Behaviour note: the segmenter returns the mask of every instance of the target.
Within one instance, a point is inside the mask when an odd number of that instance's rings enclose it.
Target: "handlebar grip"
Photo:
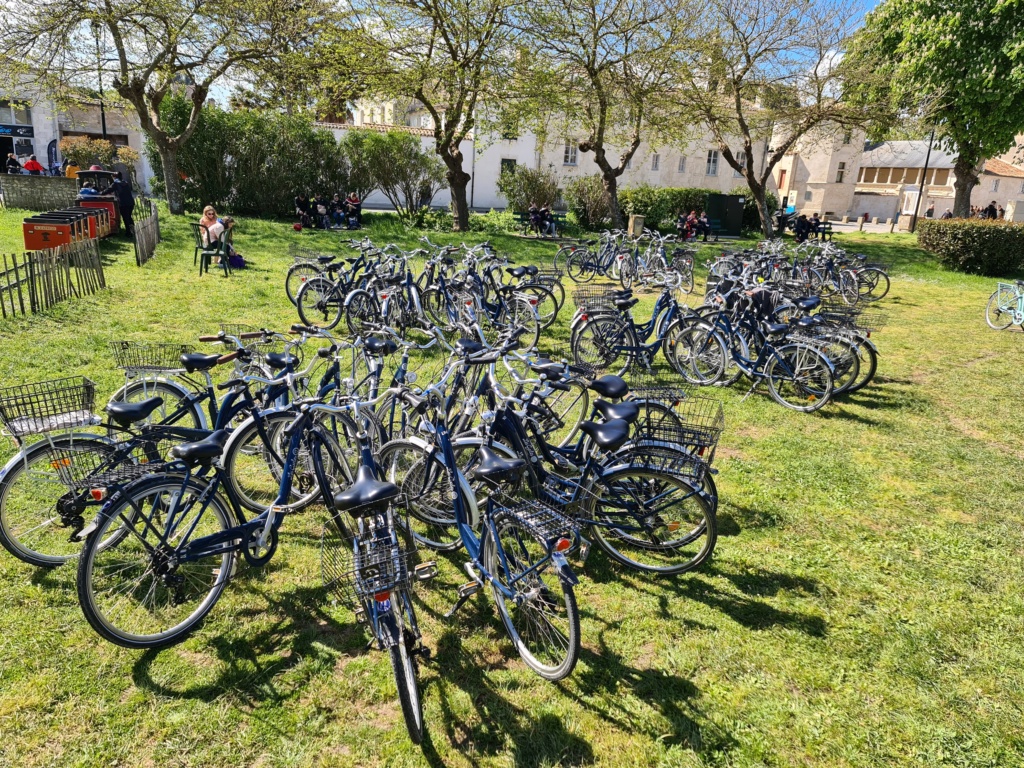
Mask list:
[[[333,356],[337,350],[337,348],[335,345],[331,345],[327,347],[322,347],[317,350],[316,355],[321,358],[325,359],[329,358]]]
[[[316,326],[307,326],[300,324],[293,324],[290,328],[291,331],[295,333],[301,333],[314,334],[318,332]]]
[[[217,385],[216,386],[217,389],[222,391],[240,385],[244,385],[247,383],[242,379],[232,379]]]
[[[245,339],[251,339],[260,338],[268,334],[262,331],[257,331],[255,332],[250,332],[242,333],[238,334],[237,338],[244,340]]]
[[[567,384],[559,381],[550,380],[546,382],[547,386],[558,391],[570,391],[571,387]]]
[[[300,413],[296,418],[283,429],[282,433],[284,437],[291,438],[295,431],[306,418],[306,414]]]
[[[223,355],[218,359],[216,364],[219,365],[232,361],[236,359],[240,356],[240,351],[235,351],[230,353]]]
[[[205,335],[197,337],[200,342],[219,342],[223,340],[221,335]]]

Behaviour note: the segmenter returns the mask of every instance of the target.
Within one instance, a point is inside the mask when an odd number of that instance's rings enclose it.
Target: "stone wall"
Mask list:
[[[76,180],[62,177],[56,177],[0,174],[0,201],[4,207],[24,209],[34,211],[48,211],[74,206],[78,189]]]

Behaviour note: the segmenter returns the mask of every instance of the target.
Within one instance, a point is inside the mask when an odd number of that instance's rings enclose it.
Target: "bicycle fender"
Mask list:
[[[571,568],[567,560],[561,552],[554,552],[552,555],[552,560],[556,567],[561,582],[571,587],[578,585],[579,580]]]
[[[343,306],[347,308],[354,297],[358,294],[363,294],[369,296],[371,295],[369,291],[362,288],[359,288],[348,293],[345,298]]]
[[[7,475],[12,469],[49,445],[48,441],[44,440],[40,442],[31,444],[11,457],[0,471],[0,483]],[[85,439],[102,442],[111,445],[116,445],[116,441],[105,435],[90,433],[71,432],[63,433],[59,436],[63,442],[66,438],[77,439]]]

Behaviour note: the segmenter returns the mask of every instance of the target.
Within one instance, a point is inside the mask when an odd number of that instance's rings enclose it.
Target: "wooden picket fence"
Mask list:
[[[106,286],[98,240],[87,240],[55,248],[19,254],[0,254],[0,317],[5,319],[37,313],[66,300],[95,293]]]
[[[143,199],[142,204],[149,207],[149,213],[145,218],[135,219],[135,252],[137,265],[142,266],[154,255],[156,247],[160,240],[160,232],[157,205],[151,201]]]

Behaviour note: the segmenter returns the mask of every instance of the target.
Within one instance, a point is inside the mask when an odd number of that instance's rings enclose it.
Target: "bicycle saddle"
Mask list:
[[[529,363],[529,367],[534,371],[546,375],[550,378],[561,378],[565,370],[562,364],[541,358],[534,362]]]
[[[278,353],[270,352],[265,357],[266,363],[272,370],[282,370],[288,366],[296,366],[299,362],[298,358],[293,355],[285,353]]]
[[[510,459],[502,457],[489,447],[483,444],[477,455],[478,461],[467,473],[468,480],[482,480],[494,484],[508,482],[517,478],[526,464],[525,460],[518,458]]]
[[[634,402],[628,401],[624,401],[617,403],[612,403],[602,400],[595,400],[594,407],[606,421],[610,421],[618,419],[630,424],[634,423],[638,418],[640,411],[639,406]]]
[[[613,452],[622,446],[629,438],[629,425],[624,419],[615,419],[604,423],[599,423],[591,421],[583,421],[580,425],[580,430],[590,437],[600,448]]]
[[[460,338],[454,346],[456,352],[461,355],[466,356],[475,354],[483,350],[484,346],[481,342],[466,338]]]
[[[528,274],[528,268],[525,266],[518,266],[514,267],[510,267],[506,268],[506,272],[515,278],[520,278],[527,274]]]
[[[773,323],[765,322],[763,325],[764,332],[770,335],[782,334],[789,330],[789,326],[784,323]]]
[[[821,298],[816,296],[814,297],[807,297],[798,299],[793,303],[800,309],[804,311],[812,311],[821,305]]]
[[[630,392],[628,386],[624,380],[617,376],[609,374],[601,377],[592,382],[588,387],[603,398],[620,399]]]
[[[170,456],[181,460],[187,463],[201,462],[206,463],[222,454],[228,437],[228,431],[222,429],[214,432],[207,437],[200,441],[181,444],[170,450]]]
[[[639,299],[631,298],[616,298],[614,302],[615,307],[620,310],[627,310],[639,303]]]
[[[384,340],[374,337],[369,337],[364,342],[366,350],[375,355],[389,355],[394,353],[398,348],[398,344],[392,340]]]
[[[217,354],[207,355],[200,353],[188,353],[181,355],[180,360],[187,372],[205,371],[215,367],[221,356]]]
[[[337,508],[360,516],[381,511],[386,508],[388,502],[399,495],[400,491],[399,487],[393,483],[377,480],[369,467],[362,465],[358,468],[356,480],[350,487],[334,495],[334,503]]]
[[[336,257],[332,255],[321,255],[317,257],[317,261],[321,264],[327,264],[333,261]]]
[[[144,420],[155,410],[164,403],[162,397],[152,397],[138,402],[112,402],[107,404],[106,411],[112,420],[120,426],[125,427]]]

